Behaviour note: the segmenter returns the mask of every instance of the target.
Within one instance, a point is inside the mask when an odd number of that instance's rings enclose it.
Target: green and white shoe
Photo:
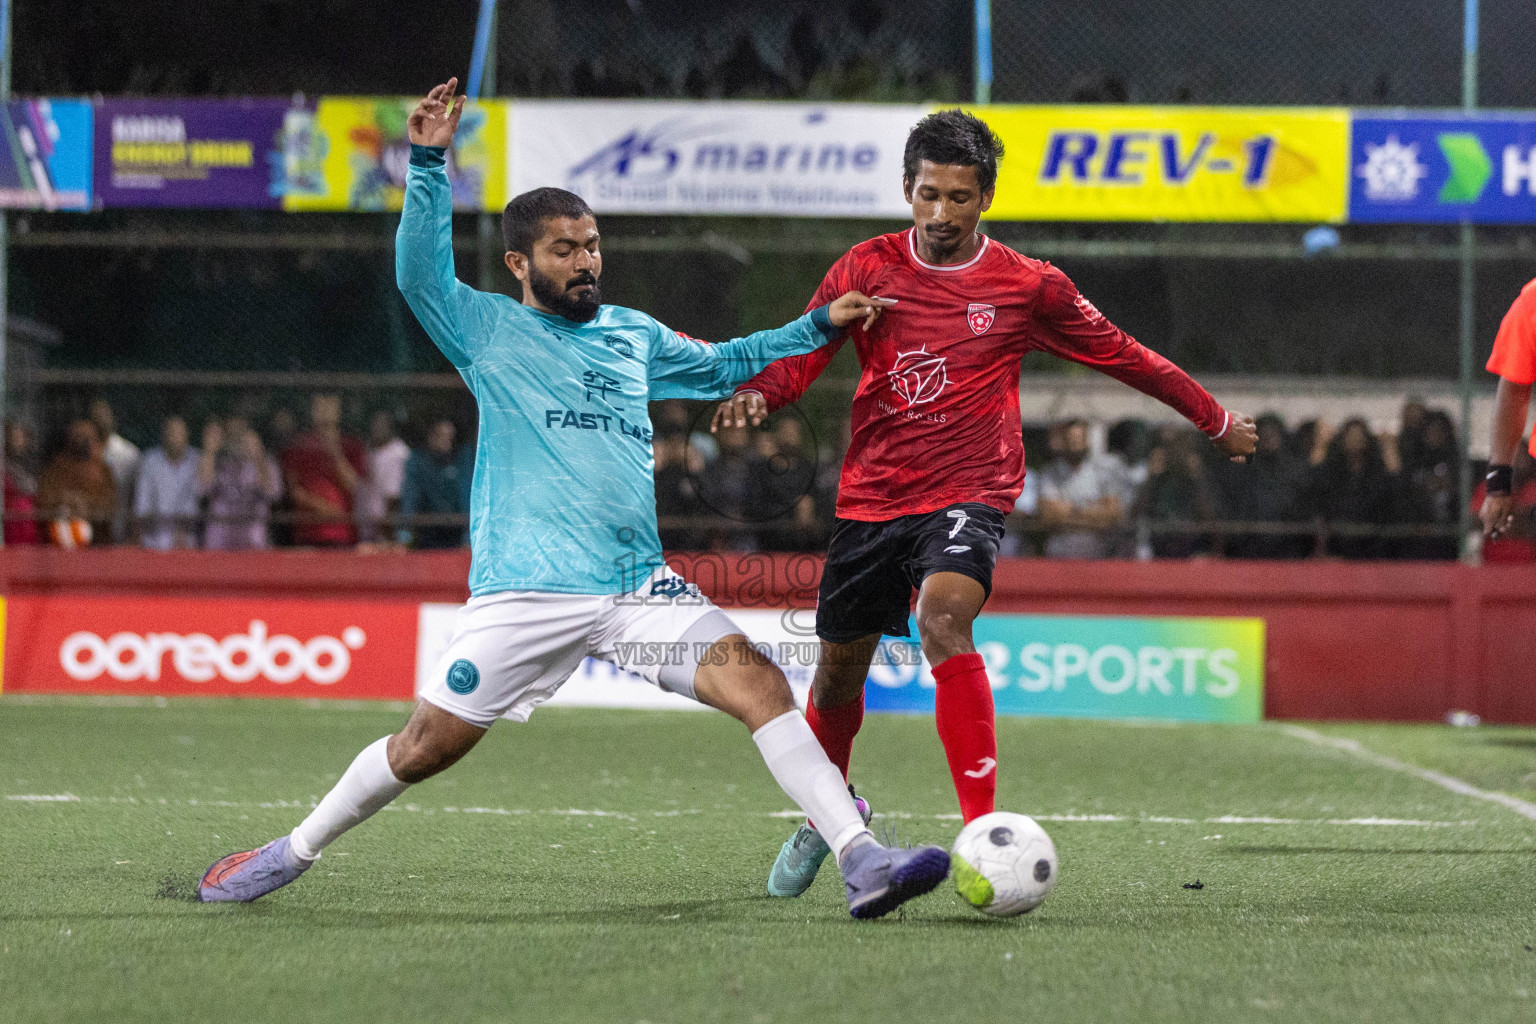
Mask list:
[[[769,896],[791,898],[801,896],[813,883],[821,865],[831,851],[829,845],[809,823],[802,823],[791,838],[785,841],[771,869],[767,884]],[[863,821],[867,826],[872,818],[872,811],[866,800],[859,798],[850,784],[849,793],[854,799]]]

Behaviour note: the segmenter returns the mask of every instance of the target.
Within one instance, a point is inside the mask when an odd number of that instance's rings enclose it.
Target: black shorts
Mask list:
[[[832,643],[846,643],[874,634],[909,637],[908,621],[911,593],[930,573],[955,572],[976,579],[990,596],[993,572],[1005,522],[1003,513],[988,505],[969,502],[882,522],[836,519],[820,584],[816,623],[817,636]]]

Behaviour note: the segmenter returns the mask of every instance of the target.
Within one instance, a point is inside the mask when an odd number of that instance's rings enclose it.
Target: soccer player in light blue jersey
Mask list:
[[[730,618],[663,562],[656,524],[649,400],[668,398],[718,399],[776,359],[811,352],[858,318],[872,324],[886,303],[852,291],[784,327],[714,346],[686,338],[637,311],[601,304],[599,235],[594,215],[579,197],[559,189],[538,189],[512,199],[502,216],[507,266],[522,284],[522,302],[472,289],[456,279],[452,251],[452,200],[444,163],[464,103],[452,78],[419,103],[409,118],[410,164],[397,245],[398,285],[430,337],[457,367],[479,403],[480,428],[471,499],[471,599],[404,729],[363,749],[334,787],[292,832],[256,850],[233,853],[212,865],[198,887],[203,901],[251,901],[297,879],[339,835],[371,816],[410,787],[459,761],[499,717],[525,721],[590,656],[612,661],[660,687],[725,711],[746,725],[776,781],[818,826],[842,868],[852,917],[874,918],[935,887],[948,873],[949,855],[940,847],[892,850],[876,843],[854,799],[796,707],[783,673],[757,651]]]

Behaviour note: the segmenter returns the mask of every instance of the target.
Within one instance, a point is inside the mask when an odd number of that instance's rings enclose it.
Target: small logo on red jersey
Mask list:
[[[979,303],[969,303],[967,313],[967,321],[974,334],[979,336],[985,334],[993,324],[995,320],[996,311],[994,305]]]
[[[1080,294],[1075,298],[1075,305],[1084,316],[1089,323],[1096,323],[1104,319],[1103,315],[1084,295]]]
[[[906,403],[907,407],[930,402],[937,398],[947,384],[947,375],[945,369],[945,357],[933,355],[921,349],[898,354],[892,370],[886,372],[892,388]]]

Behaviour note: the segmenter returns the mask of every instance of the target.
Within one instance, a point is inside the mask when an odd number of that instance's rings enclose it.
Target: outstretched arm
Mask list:
[[[715,346],[680,335],[657,324],[658,333],[649,358],[650,395],[653,400],[672,398],[711,399],[724,397],[739,383],[775,361],[821,349],[845,327],[859,318],[870,324],[890,302],[851,291],[827,305],[819,307],[782,328],[759,332]]]
[[[1078,292],[1070,280],[1058,268],[1047,266],[1036,310],[1038,344],[1053,355],[1091,366],[1174,408],[1210,437],[1219,449],[1239,463],[1256,447],[1256,429],[1252,418],[1223,409],[1208,392],[1171,361],[1146,348],[1114,325]]]
[[[468,369],[477,350],[475,316],[477,293],[455,276],[452,242],[452,194],[446,170],[446,151],[453,138],[463,106],[464,96],[454,97],[457,79],[452,77],[421,100],[408,118],[408,132],[411,148],[403,210],[397,234],[396,259],[397,285],[425,331],[456,367]]]

